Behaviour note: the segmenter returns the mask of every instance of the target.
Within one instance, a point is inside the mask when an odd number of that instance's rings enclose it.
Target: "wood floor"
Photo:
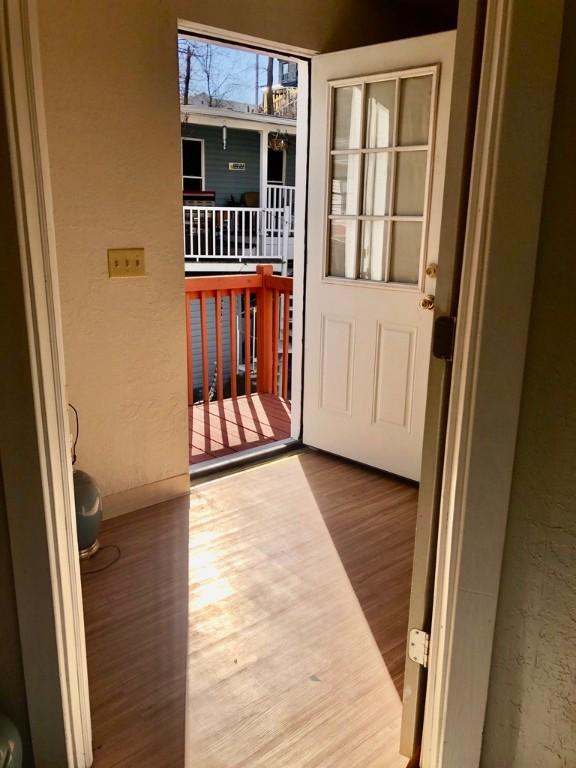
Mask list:
[[[197,464],[206,460],[216,458],[290,437],[290,402],[272,394],[256,394],[189,406],[189,428],[190,464]]]
[[[103,545],[116,544],[122,551],[121,559],[104,572],[83,576],[83,580],[96,768],[399,768],[408,762],[397,755],[401,685],[417,492],[413,486],[319,453],[311,452],[282,459],[194,487],[190,498],[163,504],[105,522],[100,539]],[[84,567],[97,568],[115,553],[106,548]]]

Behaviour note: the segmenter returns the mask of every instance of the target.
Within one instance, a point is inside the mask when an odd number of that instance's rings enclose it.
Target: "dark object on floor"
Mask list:
[[[87,473],[81,470],[74,469],[73,474],[78,543],[81,559],[90,557],[98,551],[99,545],[97,537],[102,519],[102,498],[99,490],[93,478]]]

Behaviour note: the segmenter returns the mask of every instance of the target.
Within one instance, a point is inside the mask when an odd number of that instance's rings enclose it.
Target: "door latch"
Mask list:
[[[432,346],[432,352],[435,358],[450,361],[453,359],[455,335],[456,323],[456,318],[452,316],[440,316],[435,320],[433,333]]]

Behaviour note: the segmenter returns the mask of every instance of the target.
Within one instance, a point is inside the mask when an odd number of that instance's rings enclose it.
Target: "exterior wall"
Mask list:
[[[253,131],[227,128],[227,150],[222,149],[222,128],[186,123],[181,125],[182,136],[204,139],[204,156],[205,190],[216,192],[216,205],[223,206],[230,205],[230,196],[235,197],[235,205],[240,205],[241,197],[244,192],[260,192],[260,133]],[[228,166],[229,162],[245,162],[246,171],[229,171]]]
[[[523,398],[499,604],[483,747],[482,768],[565,768],[576,765],[576,346],[574,339],[576,308],[573,295],[576,278],[576,233],[573,222],[576,203],[574,172],[576,165],[576,92],[574,76],[576,69],[576,0],[566,0],[563,39],[540,237],[540,243]]]
[[[200,305],[200,300],[193,300],[190,304],[192,339],[192,359],[194,363],[194,384],[195,400],[202,400],[202,386],[203,378],[201,340]],[[225,392],[230,380],[230,327],[229,299],[225,297],[221,302],[223,377]],[[206,305],[206,316],[208,347],[208,374],[209,384],[213,382],[216,363],[215,300],[207,298]]]
[[[223,206],[230,205],[230,195],[234,196],[236,205],[240,204],[241,197],[244,192],[260,192],[260,132],[256,131],[227,128],[227,149],[223,150],[222,137],[222,128],[188,123],[181,123],[181,133],[183,137],[198,138],[204,141],[204,189],[216,192],[216,205]],[[291,137],[286,153],[285,184],[289,186],[295,186],[295,164],[296,154],[295,137]],[[241,172],[229,171],[228,166],[229,162],[246,162],[246,170]]]

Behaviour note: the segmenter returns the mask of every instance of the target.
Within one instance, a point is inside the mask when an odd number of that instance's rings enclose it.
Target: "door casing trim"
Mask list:
[[[431,651],[425,711],[422,768],[456,768],[479,765],[491,667],[491,660],[520,408],[547,159],[562,29],[563,0],[488,0],[471,181],[452,384],[447,429],[431,639]]]

